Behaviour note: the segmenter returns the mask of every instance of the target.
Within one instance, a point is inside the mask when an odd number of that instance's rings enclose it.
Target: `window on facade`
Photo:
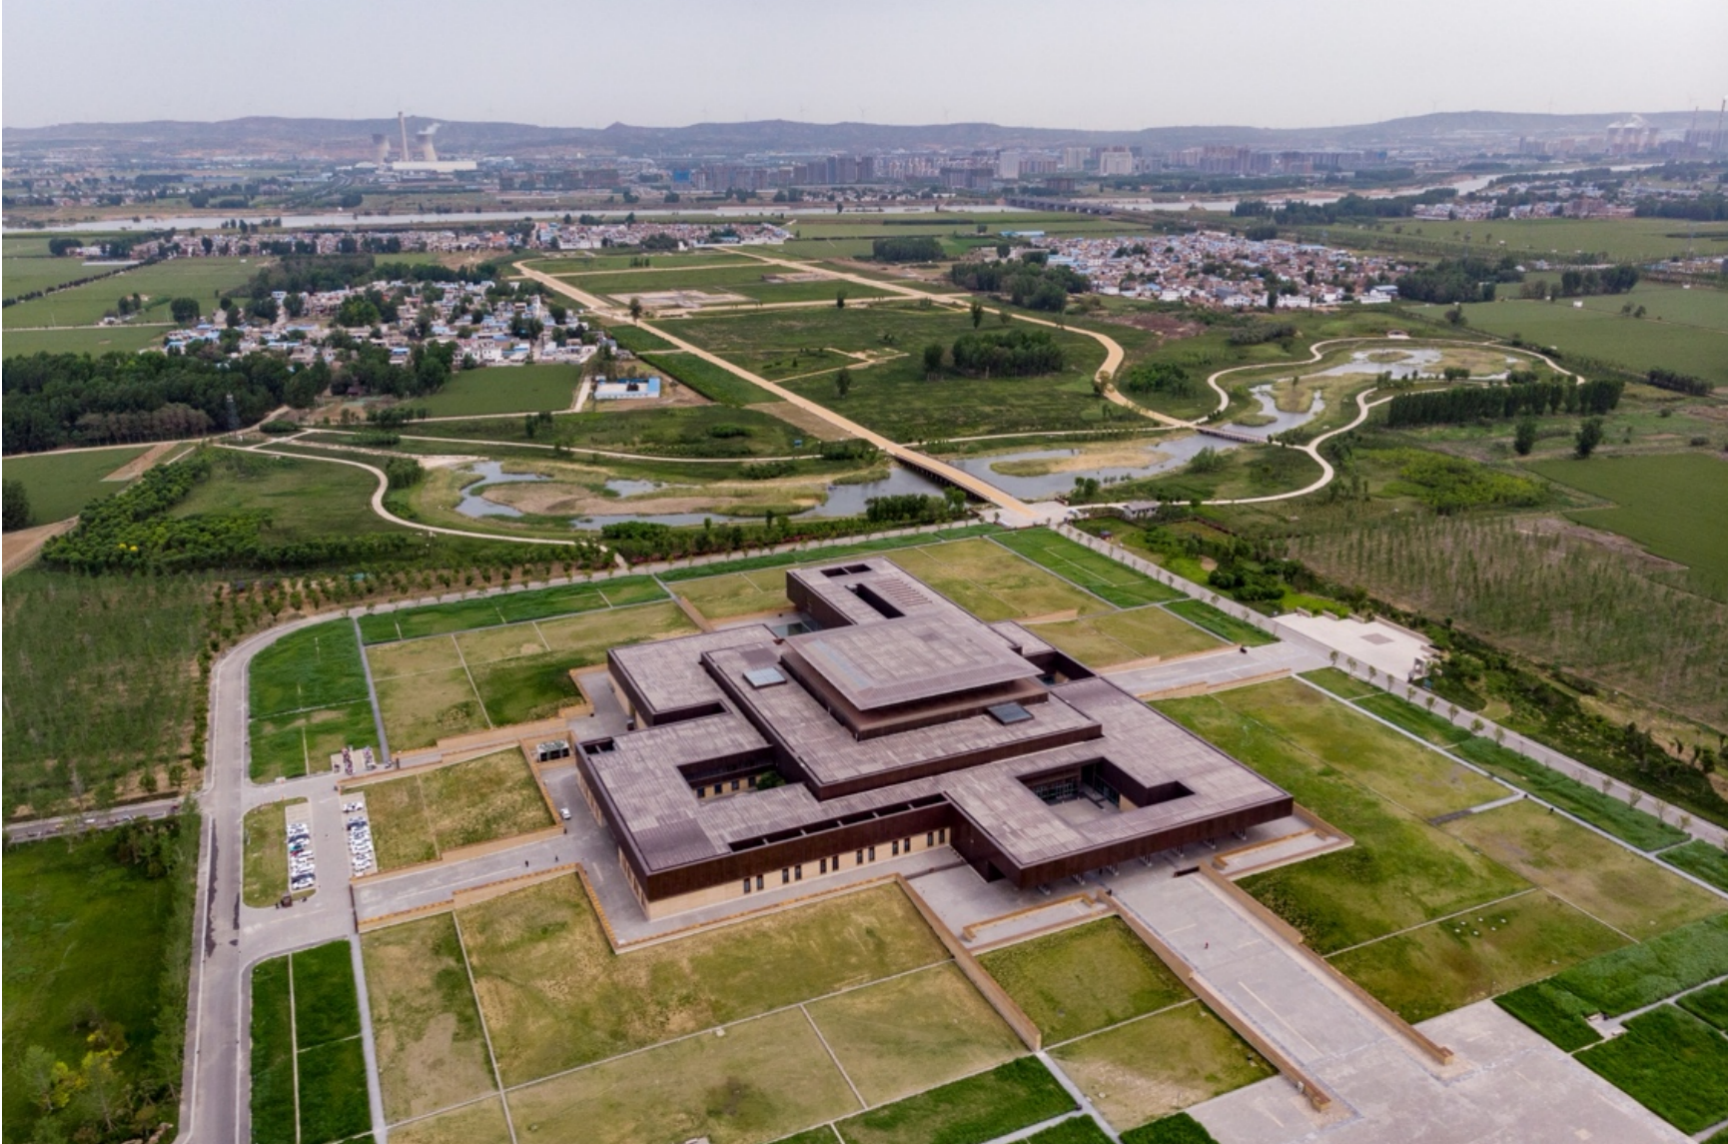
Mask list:
[[[825,857],[819,861],[819,874],[826,874],[828,861]]]
[[[755,879],[755,887],[758,891],[764,889],[764,876],[758,874]]]
[[[740,780],[734,778],[731,782],[731,790],[737,792],[740,788]]]
[[[724,783],[716,783],[714,787],[714,793],[717,795],[724,793]]]
[[[898,841],[894,841],[891,845],[891,856],[898,856],[899,852],[899,847],[900,845]]]
[[[782,874],[782,883],[787,885],[790,881],[790,873],[789,869],[783,867]]]
[[[802,868],[801,864],[794,867],[794,880],[801,880],[802,874]]]
[[[875,848],[872,844],[867,850],[868,860],[873,862],[875,859]]]
[[[864,861],[864,851],[861,849],[856,852],[855,861],[855,865],[861,865]]]
[[[696,788],[696,792],[699,799],[700,799],[706,796],[706,786],[704,785]]]
[[[743,893],[749,893],[752,889],[751,880],[748,876],[743,879]]]
[[[926,848],[930,847],[934,845],[934,832],[927,832],[926,837]]]

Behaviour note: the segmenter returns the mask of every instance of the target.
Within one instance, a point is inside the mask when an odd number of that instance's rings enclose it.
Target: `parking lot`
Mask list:
[[[342,809],[344,816],[352,875],[358,877],[373,873],[377,870],[377,863],[364,796],[360,796],[343,804]]]
[[[292,804],[287,813],[291,816],[286,825],[286,842],[288,853],[289,889],[291,894],[309,893],[317,889],[315,862],[310,821],[309,803]]]

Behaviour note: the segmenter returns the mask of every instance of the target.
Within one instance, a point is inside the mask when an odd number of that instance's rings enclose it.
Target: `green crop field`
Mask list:
[[[659,270],[680,270],[727,266],[761,265],[746,256],[722,252],[703,252],[686,254],[616,255],[586,255],[575,253],[526,261],[519,265],[560,277],[570,277],[580,286],[580,279],[575,276],[636,269]],[[650,264],[647,268],[632,267],[632,263],[644,259]]]
[[[1728,1118],[1728,1040],[1703,1021],[1669,1004],[1626,1020],[1624,1035],[1578,1054],[1577,1059],[1682,1131],[1695,1134]]]
[[[31,525],[55,522],[75,515],[91,500],[112,495],[127,486],[127,481],[104,481],[105,477],[147,451],[148,446],[127,446],[110,449],[11,456],[0,462],[0,476],[22,484],[31,507]]]
[[[115,307],[120,297],[138,293],[144,297],[144,312],[138,320],[146,322],[170,322],[168,306],[173,297],[196,297],[206,314],[215,306],[220,293],[242,286],[261,267],[259,261],[225,258],[187,258],[134,269],[106,279],[5,308],[0,323],[8,333],[17,328],[94,324]]]
[[[1580,961],[1625,946],[1627,940],[1590,916],[1544,891],[1534,891],[1336,954],[1331,963],[1410,1022],[1419,1022],[1540,979]]]
[[[1699,839],[1663,852],[1660,857],[1664,861],[1728,893],[1728,854],[1723,850]]]
[[[99,1138],[99,1120],[76,1105],[44,1119],[21,1064],[36,1046],[77,1072],[92,1046],[87,1040],[100,1024],[112,1022],[123,1028],[126,1047],[112,1064],[119,1080],[153,1093],[180,1080],[179,1052],[169,1051],[166,1061],[153,1061],[166,1032],[178,1043],[185,1017],[184,1002],[176,1010],[163,990],[165,973],[180,976],[183,989],[187,963],[165,965],[176,946],[184,959],[191,926],[191,866],[155,879],[141,866],[123,865],[114,855],[116,834],[106,832],[7,847],[4,864],[0,916],[5,933],[3,1003],[8,1078],[3,1090],[7,1140],[26,1140],[38,1120],[51,1119],[59,1134],[35,1137],[69,1139],[89,1119],[93,1138]],[[184,917],[176,919],[176,890],[184,880]],[[173,1107],[166,1103],[158,1108],[159,1119],[174,1119]],[[180,925],[188,926],[184,937],[174,937]]]
[[[1156,603],[1182,598],[1180,593],[1127,566],[1046,529],[1005,532],[995,538],[998,543],[1069,580],[1119,607],[1130,608],[1142,603]]]
[[[9,250],[0,261],[0,286],[6,297],[15,297],[27,293],[51,288],[83,278],[93,277],[112,272],[114,267],[86,266],[81,259],[74,257],[34,256],[15,256]]]
[[[480,1005],[504,1083],[513,1085],[558,1071],[945,960],[945,952],[904,896],[892,885],[864,890],[619,956],[611,951],[593,907],[575,877],[540,884],[457,911]]]
[[[1687,453],[1547,461],[1529,466],[1540,475],[1613,502],[1613,507],[1576,510],[1566,514],[1578,523],[1622,534],[1644,545],[1651,553],[1689,566],[1688,583],[1697,590],[1728,601],[1728,527],[1716,527],[1728,519],[1728,461],[1716,455]],[[1728,360],[1728,341],[1725,337],[1724,360]]]
[[[1353,837],[1355,846],[1242,880],[1242,886],[1302,931],[1315,949],[1327,954],[1527,889],[1528,882],[1361,784],[1369,780],[1412,798],[1455,807],[1485,801],[1472,795],[1455,796],[1451,773],[1418,756],[1404,756],[1406,762],[1422,759],[1416,767],[1379,767],[1377,758],[1353,758],[1329,729],[1335,720],[1312,724],[1310,713],[1289,727],[1281,722],[1282,699],[1298,700],[1293,688],[1330,703],[1299,682],[1284,680],[1198,698],[1161,701],[1156,707],[1289,791],[1300,802]],[[1375,730],[1447,765],[1446,759],[1375,726]],[[1472,774],[1458,782],[1486,782]]]
[[[1195,625],[1222,638],[1228,643],[1251,647],[1267,645],[1278,642],[1277,638],[1248,623],[1198,600],[1182,599],[1168,605],[1168,610]]]
[[[518,366],[483,368],[458,372],[436,393],[414,400],[433,417],[564,411],[572,406],[581,373],[579,366],[559,363],[541,363]]]
[[[1556,346],[1562,351],[1608,361],[1640,373],[1658,367],[1704,378],[1720,386],[1728,386],[1728,291],[1688,291],[1684,302],[1671,302],[1664,291],[1680,292],[1678,287],[1638,287],[1630,295],[1608,296],[1593,303],[1586,299],[1547,301],[1508,300],[1465,306],[1467,321],[1474,327],[1503,337],[1518,333],[1529,346]],[[1618,310],[1629,301],[1674,313],[1673,319],[1623,317]],[[1586,303],[1575,308],[1573,300]]]
[[[130,353],[149,348],[160,348],[162,336],[172,327],[165,325],[129,325],[125,326],[82,326],[64,329],[6,329],[1,352],[6,357],[33,355],[39,353],[62,354],[66,353],[99,355],[114,352]]]
[[[253,969],[251,1070],[253,1139],[256,1144],[295,1144],[295,1112],[298,1108],[298,1144],[329,1144],[365,1133],[371,1123],[351,949],[348,941],[338,941],[258,963]]]
[[[1152,951],[1118,918],[1107,918],[987,952],[979,957],[982,964],[1031,1018],[1049,1044],[1064,1041],[1188,1000],[1192,995]]]
[[[1076,1103],[1036,1057],[1022,1057],[997,1068],[840,1121],[835,1126],[844,1144],[979,1144],[1070,1111]]]
[[[774,396],[759,386],[721,367],[687,352],[647,352],[637,355],[644,364],[701,395],[710,401],[729,407],[745,407],[775,400]]]
[[[1479,236],[1479,242],[1520,258],[1539,258],[1550,254],[1571,255],[1581,252],[1607,255],[1608,261],[1656,261],[1694,249],[1706,253],[1728,241],[1728,226],[1671,219],[1641,218],[1633,219],[1499,219],[1478,223],[1419,223],[1430,237],[1468,228]]]

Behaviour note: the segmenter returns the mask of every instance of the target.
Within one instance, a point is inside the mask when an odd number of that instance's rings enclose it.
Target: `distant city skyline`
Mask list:
[[[576,127],[665,126],[772,119],[917,125],[968,122],[1096,130],[1182,125],[1325,127],[1448,111],[1600,113],[1715,110],[1728,90],[1728,5],[1716,0],[1654,0],[1634,8],[1604,0],[1458,0],[1441,8],[1344,0],[1240,0],[1231,7],[1105,0],[1075,10],[1014,0],[958,0],[936,5],[889,0],[838,8],[765,0],[747,4],[667,0],[644,18],[626,6],[553,2],[525,15],[444,0],[355,4],[313,0],[285,10],[187,0],[172,6],[99,0],[23,0],[6,6],[0,84],[6,128],[87,121],[220,120],[252,115],[374,119],[395,113]]]

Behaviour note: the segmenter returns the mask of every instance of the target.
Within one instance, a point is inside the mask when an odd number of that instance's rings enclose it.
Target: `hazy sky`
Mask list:
[[[1357,123],[1440,110],[1599,112],[1713,109],[1728,90],[1728,0],[1138,0],[856,0],[838,4],[809,0],[558,0],[506,5],[477,0],[6,0],[0,32],[0,119],[16,127],[78,121],[213,120],[256,114],[348,118],[411,114],[463,120],[493,119],[561,126],[662,125],[769,118],[917,123],[984,121],[1023,126],[1123,129],[1191,123],[1291,127]]]

